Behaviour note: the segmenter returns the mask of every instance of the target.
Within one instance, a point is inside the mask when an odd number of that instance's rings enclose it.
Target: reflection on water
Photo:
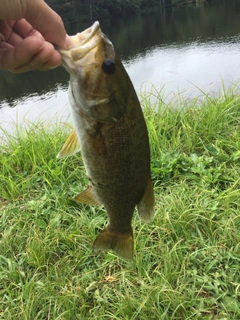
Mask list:
[[[58,68],[51,70],[47,72],[41,72],[35,71],[22,74],[12,74],[6,71],[1,71],[0,74],[0,84],[1,82],[0,91],[1,107],[9,106],[12,107],[27,100],[31,100],[36,101],[43,99],[48,99],[48,97],[61,90],[66,88],[68,83],[69,77],[64,68],[59,66]]]
[[[163,88],[163,98],[166,102],[180,93],[187,99],[201,94],[201,90],[207,93],[218,93],[223,81],[226,88],[234,82],[238,81],[240,77],[240,0],[213,0],[207,5],[202,3],[193,5],[169,8],[165,10],[132,17],[125,19],[105,20],[101,22],[102,29],[113,42],[129,74],[138,93],[142,90],[150,90],[152,85],[159,89]],[[46,72],[34,72],[18,75],[13,75],[4,71],[0,71],[0,97],[1,101],[0,110],[0,125],[9,130],[8,123],[17,119],[19,123],[27,119],[33,120],[39,117],[45,120],[50,120],[58,118],[65,119],[69,118],[67,90],[69,75],[62,67]],[[85,29],[88,25],[76,25],[67,33],[74,34],[78,31]]]
[[[148,50],[145,54],[140,54],[132,60],[128,62],[126,66],[137,91],[140,91],[142,87],[149,92],[153,83],[158,89],[164,86],[165,100],[167,101],[180,93],[186,98],[191,98],[201,95],[201,90],[207,93],[218,94],[221,89],[224,81],[225,88],[228,88],[232,83],[237,82],[240,78],[240,34],[235,38],[235,42],[230,42],[211,41],[207,43],[203,43],[195,41],[187,45],[174,44],[167,46],[158,47]],[[143,77],[139,78],[139,69]]]
[[[70,110],[69,111],[68,99],[66,90],[64,91],[59,91],[53,95],[46,96],[45,99],[29,98],[24,101],[13,108],[7,107],[3,107],[0,111],[0,138],[4,137],[4,131],[10,132],[14,132],[16,127],[29,127],[30,124],[36,120],[45,122],[47,126],[52,124],[61,122],[64,123],[71,123]]]

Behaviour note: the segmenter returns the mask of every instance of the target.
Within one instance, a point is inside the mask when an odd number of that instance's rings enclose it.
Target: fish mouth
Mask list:
[[[98,21],[96,21],[91,27],[87,29],[82,32],[77,34],[77,38],[78,37],[82,38],[83,39],[81,43],[81,45],[83,45],[90,41],[94,36],[97,32],[99,29],[100,31],[100,25]],[[76,36],[73,36],[73,38],[76,37]]]
[[[72,45],[69,50],[63,50],[61,49],[59,50],[63,57],[69,58],[75,61],[79,60],[85,56],[98,45],[99,42],[101,37],[100,36],[95,37],[95,36],[98,32],[99,36],[101,34],[100,24],[97,20],[91,27],[87,29],[82,32],[70,37],[71,41],[72,41]]]

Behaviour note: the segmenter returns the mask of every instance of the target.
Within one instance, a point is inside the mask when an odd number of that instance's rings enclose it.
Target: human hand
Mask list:
[[[57,66],[61,63],[61,57],[58,51],[56,51],[53,44],[66,50],[71,43],[67,35],[61,18],[42,0],[1,0],[0,8],[0,69],[5,69],[15,73],[19,73],[34,70],[48,70]]]

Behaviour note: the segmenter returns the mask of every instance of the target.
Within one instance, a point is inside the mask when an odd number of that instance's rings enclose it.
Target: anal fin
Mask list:
[[[117,255],[122,258],[128,260],[132,259],[133,255],[133,238],[131,233],[127,234],[123,234],[116,232],[109,231],[106,227],[101,233],[95,240],[93,245],[93,249],[96,250],[107,250],[105,251],[112,250]]]
[[[97,206],[101,205],[96,198],[93,193],[91,185],[90,187],[89,185],[86,189],[75,197],[72,199],[75,201],[83,204],[87,204],[95,206]]]
[[[140,202],[137,204],[138,214],[141,220],[148,223],[152,221],[154,214],[154,207],[155,203],[153,186],[150,177],[149,177],[144,193],[144,194]]]
[[[70,135],[64,144],[62,148],[59,153],[58,152],[57,158],[62,158],[70,156],[80,151],[80,145],[78,137],[75,130],[70,134]]]

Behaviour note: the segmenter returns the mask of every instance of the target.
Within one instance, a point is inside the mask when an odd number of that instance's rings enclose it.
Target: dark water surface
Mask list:
[[[112,41],[128,72],[138,93],[141,91],[150,90],[153,84],[157,89],[162,89],[163,98],[166,102],[180,93],[187,99],[200,95],[202,90],[207,93],[220,93],[223,81],[226,88],[240,79],[240,0],[214,0],[208,3],[198,3],[186,6],[173,7],[162,10],[158,9],[153,12],[120,19],[100,21],[102,30]],[[37,118],[68,121],[69,113],[67,90],[69,76],[62,66],[47,72],[33,72],[17,75],[4,71],[0,71],[0,126],[10,131],[10,123],[15,122],[20,124],[27,119],[33,121]],[[73,26],[67,30],[69,34],[74,34],[83,30],[92,24],[86,23]]]

